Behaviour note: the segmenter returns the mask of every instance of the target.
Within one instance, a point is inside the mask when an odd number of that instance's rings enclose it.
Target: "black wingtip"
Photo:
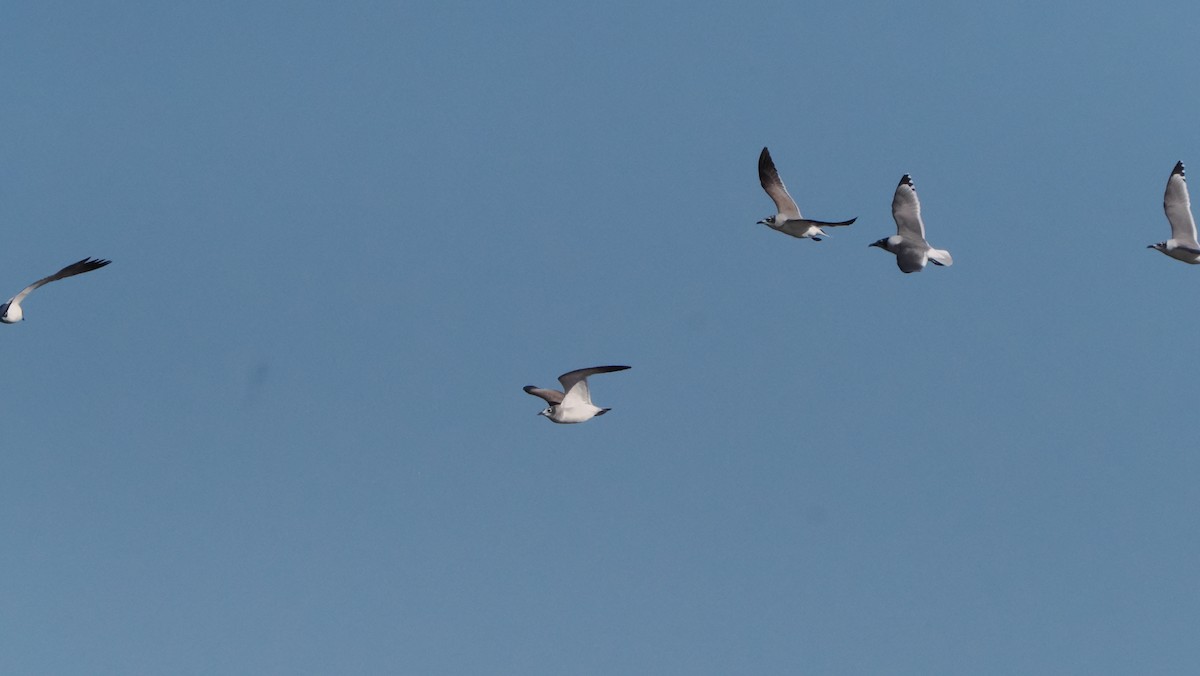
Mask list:
[[[63,268],[53,275],[52,278],[47,278],[47,282],[53,279],[61,279],[88,272],[107,266],[112,261],[105,259],[98,259],[89,257],[68,265]]]
[[[774,164],[767,147],[764,147],[761,152],[758,161],[758,165],[760,177],[767,175],[774,169]]]
[[[766,147],[765,146],[760,154],[758,162],[758,172],[761,185],[766,189],[768,185],[779,183],[778,172]]]
[[[1171,175],[1178,175],[1182,177],[1186,180],[1184,165],[1182,161],[1178,161],[1173,170]]]
[[[524,392],[532,394],[532,390],[537,389],[536,386],[531,385],[527,385],[522,388]]]
[[[913,186],[913,182],[909,174],[904,174],[900,180],[898,185],[904,185]]]

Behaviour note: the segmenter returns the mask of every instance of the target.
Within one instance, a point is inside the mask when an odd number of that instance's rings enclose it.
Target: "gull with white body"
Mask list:
[[[0,306],[0,322],[7,324],[12,324],[22,321],[23,315],[21,303],[31,292],[48,283],[101,268],[107,265],[112,261],[101,259],[85,258],[33,283],[26,287],[19,293]]]
[[[758,166],[760,182],[763,188],[776,206],[777,214],[760,220],[757,224],[764,224],[773,229],[798,238],[810,238],[818,242],[827,235],[821,227],[847,226],[855,222],[856,218],[841,222],[825,222],[803,218],[797,204],[792,198],[781,180],[768,150],[765,146],[761,151]]]
[[[587,379],[591,375],[627,370],[630,366],[599,366],[571,371],[560,376],[558,380],[563,387],[563,391],[539,388],[531,385],[523,388],[524,392],[542,398],[549,406],[538,414],[546,417],[556,423],[564,424],[581,423],[607,412],[611,409],[594,406],[591,400]]]
[[[1175,166],[1168,180],[1164,196],[1164,210],[1171,227],[1172,235],[1169,240],[1146,247],[1155,249],[1177,260],[1192,264],[1200,263],[1200,244],[1197,240],[1197,229],[1191,210],[1183,163],[1179,161]]]
[[[920,272],[929,261],[939,266],[951,266],[953,261],[949,251],[932,248],[925,238],[925,229],[920,212],[920,204],[911,177],[906,173],[901,179],[895,192],[892,207],[893,217],[897,226],[897,234],[874,242],[868,246],[881,248],[896,255],[898,267],[905,273]]]

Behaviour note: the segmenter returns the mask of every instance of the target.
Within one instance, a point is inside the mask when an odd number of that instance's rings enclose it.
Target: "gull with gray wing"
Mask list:
[[[1146,247],[1155,249],[1177,260],[1192,264],[1200,263],[1200,245],[1197,241],[1197,228],[1190,207],[1190,201],[1186,183],[1184,165],[1180,160],[1175,166],[1168,180],[1164,196],[1164,210],[1171,227],[1172,235],[1169,240]]]
[[[23,320],[23,312],[20,304],[31,292],[48,283],[101,268],[107,265],[112,261],[100,259],[85,258],[31,284],[25,288],[19,293],[0,306],[0,323],[13,324]]]
[[[911,177],[906,173],[901,179],[895,192],[892,207],[893,217],[897,226],[897,234],[874,242],[868,246],[881,248],[896,255],[898,267],[905,273],[920,272],[929,261],[939,266],[951,266],[953,261],[949,251],[932,248],[925,239],[925,229],[920,213],[920,204]]]
[[[523,388],[524,392],[542,398],[549,406],[538,414],[546,417],[556,423],[564,424],[581,423],[608,412],[612,409],[598,407],[592,404],[587,378],[596,374],[627,370],[630,366],[599,366],[571,371],[560,376],[558,380],[563,387],[563,391],[539,388],[531,385]]]
[[[840,222],[825,222],[803,218],[797,204],[792,198],[781,180],[768,150],[765,146],[761,151],[758,166],[760,182],[763,188],[775,204],[778,214],[761,219],[757,224],[764,224],[773,229],[798,238],[810,238],[818,242],[827,235],[821,227],[847,226],[855,222],[856,218]]]

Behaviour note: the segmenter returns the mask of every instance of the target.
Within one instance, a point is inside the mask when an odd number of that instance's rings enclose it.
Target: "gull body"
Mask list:
[[[41,279],[27,286],[19,293],[0,306],[0,322],[7,324],[13,324],[23,320],[23,312],[21,303],[31,292],[48,283],[101,268],[107,265],[112,261],[101,259],[86,258],[63,268],[54,274]]]
[[[526,393],[542,398],[549,406],[538,414],[546,417],[555,423],[564,424],[581,423],[607,412],[611,409],[594,406],[591,400],[587,380],[590,375],[626,370],[630,366],[598,366],[572,371],[561,375],[558,379],[564,391],[539,388],[533,385],[522,388]]]
[[[796,203],[789,194],[779,176],[768,149],[764,147],[760,154],[758,165],[760,183],[765,191],[775,204],[778,213],[758,221],[759,224],[764,224],[773,229],[798,238],[810,238],[817,242],[827,235],[821,227],[847,226],[855,222],[856,218],[841,222],[825,222],[803,218]]]
[[[893,217],[897,225],[897,234],[874,242],[868,246],[881,248],[896,255],[898,267],[905,273],[920,272],[929,261],[939,266],[951,266],[953,261],[949,251],[932,248],[925,239],[925,229],[920,213],[920,204],[911,177],[906,173],[901,179],[895,192],[892,207]]]
[[[1168,180],[1164,196],[1164,210],[1171,227],[1172,234],[1171,239],[1146,247],[1155,249],[1177,260],[1192,264],[1200,263],[1200,245],[1197,241],[1197,228],[1190,207],[1190,201],[1186,183],[1184,164],[1180,161],[1175,166]]]

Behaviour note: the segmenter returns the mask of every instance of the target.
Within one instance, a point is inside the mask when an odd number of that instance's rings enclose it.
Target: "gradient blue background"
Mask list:
[[[1200,271],[1144,248],[1170,236],[1160,199],[1175,160],[1200,168],[1196,3],[607,2],[113,3],[7,3],[0,11],[0,277],[11,291],[86,255],[113,258],[112,267],[38,290],[25,304],[26,322],[2,329],[4,398],[0,470],[0,672],[16,674],[964,674],[1194,674],[1200,661],[1200,465],[1195,418]],[[869,242],[892,233],[891,194],[902,173],[914,175],[931,242],[953,252],[956,265],[907,276]],[[571,369],[612,362],[634,369],[593,379],[594,399],[614,412],[583,426],[557,426],[535,416],[542,403],[520,391]],[[765,144],[807,216],[859,220],[820,244],[790,239],[754,222],[775,211],[756,181],[755,160]]]

